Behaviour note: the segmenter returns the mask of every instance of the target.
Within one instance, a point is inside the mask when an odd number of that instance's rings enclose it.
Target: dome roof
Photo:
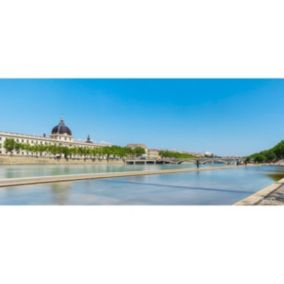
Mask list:
[[[87,141],[86,139],[85,143],[93,143],[89,134],[87,137]]]
[[[58,125],[53,128],[52,130],[52,134],[66,134],[72,136],[72,132],[71,132],[70,128],[68,128],[65,124],[63,120],[61,120]]]

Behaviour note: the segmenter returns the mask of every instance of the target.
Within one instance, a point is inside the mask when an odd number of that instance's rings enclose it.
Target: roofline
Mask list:
[[[48,136],[46,137],[34,135],[26,134],[19,133],[13,132],[0,131],[0,135],[5,136],[15,136],[20,138],[31,139],[36,139],[44,141],[55,142],[60,142],[68,144],[79,144],[89,146],[106,146],[109,144],[97,143],[90,143],[82,142],[77,140],[71,141],[62,141],[52,138]]]

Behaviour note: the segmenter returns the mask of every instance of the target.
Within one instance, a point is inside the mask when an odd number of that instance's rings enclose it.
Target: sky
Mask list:
[[[145,143],[148,147],[197,152],[209,151],[219,155],[247,155],[273,146],[284,138],[284,80],[243,79],[115,79],[1,79],[0,83],[0,131],[6,131],[36,135],[49,134],[51,130],[59,121],[63,117],[66,123],[71,129],[75,138],[85,140],[88,134],[97,142],[104,141],[123,146],[129,143]]]

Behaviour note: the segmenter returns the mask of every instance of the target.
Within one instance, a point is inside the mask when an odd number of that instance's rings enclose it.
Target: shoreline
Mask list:
[[[245,206],[262,205],[261,203],[267,199],[271,195],[284,187],[284,178],[283,178],[278,181],[273,183],[266,187],[243,199],[235,203],[234,205],[241,206]]]
[[[118,172],[105,173],[85,174],[66,175],[50,176],[30,177],[20,178],[16,178],[0,179],[0,188],[6,187],[17,186],[40,184],[50,183],[65,182],[85,180],[90,180],[112,178],[126,177],[137,176],[154,175],[167,174],[188,173],[193,172],[200,172],[231,169],[239,168],[245,166],[223,166],[221,167],[212,167],[196,169],[197,168],[177,169],[153,170],[136,171]]]
[[[84,160],[71,160],[73,159],[67,160],[63,159],[57,160],[53,158],[36,157],[32,157],[10,156],[1,156],[0,154],[0,166],[3,165],[117,165],[117,164],[121,165],[125,164],[123,160],[108,160],[110,161],[104,160],[94,160],[94,161],[90,159]]]

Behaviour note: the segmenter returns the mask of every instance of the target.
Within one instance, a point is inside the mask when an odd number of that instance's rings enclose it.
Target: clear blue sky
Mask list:
[[[138,80],[30,80],[0,80],[0,130],[33,134],[49,133],[63,115],[67,125],[72,129],[75,138],[83,139],[89,134],[97,141],[106,141],[123,146],[129,143],[145,143],[150,147],[175,149],[201,152],[208,151],[223,155],[244,155],[270,147],[284,138],[284,80],[202,80],[148,80],[144,79]]]

